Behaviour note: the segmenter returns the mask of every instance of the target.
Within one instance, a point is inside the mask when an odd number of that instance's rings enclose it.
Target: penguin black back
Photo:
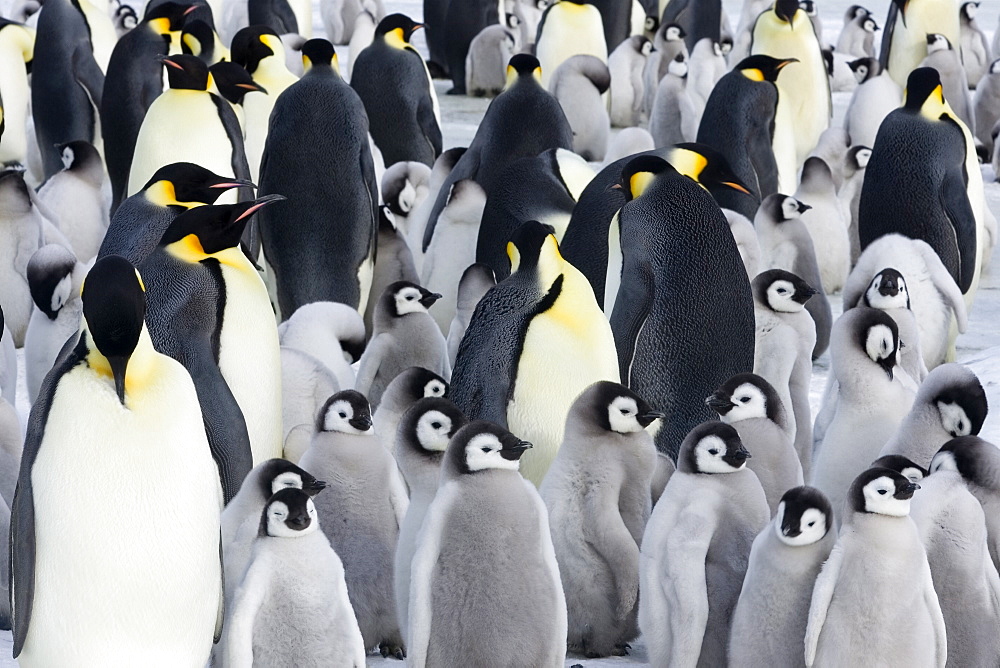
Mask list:
[[[464,2],[456,3],[449,2],[444,21],[444,47],[448,70],[455,87],[448,94],[466,94],[466,60],[471,42],[485,27],[499,23],[500,18],[497,3],[490,0],[464,0]]]
[[[287,0],[249,0],[247,6],[249,25],[253,26],[260,25],[266,26],[279,35],[292,33],[299,34],[299,28],[295,14]]]

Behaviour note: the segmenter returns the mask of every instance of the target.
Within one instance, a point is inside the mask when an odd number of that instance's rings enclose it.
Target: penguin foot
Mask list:
[[[631,645],[628,643],[624,643],[620,644],[617,644],[610,654],[613,656],[628,656],[630,653]]]
[[[456,86],[445,93],[448,95],[455,95],[453,96],[461,95],[465,95],[466,93],[465,89]]]
[[[446,79],[450,78],[446,70],[443,66],[436,62],[429,60],[426,63],[432,79]]]
[[[406,655],[405,650],[402,646],[393,644],[388,642],[382,642],[379,647],[382,658],[388,658],[390,655],[399,660],[403,660]]]

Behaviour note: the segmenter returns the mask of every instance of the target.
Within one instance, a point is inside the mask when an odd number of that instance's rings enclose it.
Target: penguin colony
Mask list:
[[[954,358],[998,236],[983,184],[1000,166],[1000,49],[977,22],[978,1],[892,0],[884,17],[856,4],[848,9],[837,41],[826,43],[823,1],[746,0],[736,23],[717,0],[423,0],[423,23],[372,0],[320,0],[318,17],[327,39],[312,36],[312,4],[301,0],[152,0],[142,8],[100,0],[16,2],[0,27],[0,551],[0,619],[20,666],[363,667],[370,656],[420,666],[550,666],[644,650],[651,666],[1000,666],[1000,449],[979,437],[989,414],[983,382]],[[438,92],[493,98],[467,148],[446,145]],[[844,121],[832,124],[832,93],[851,93]],[[30,414],[18,414],[18,365],[23,365]],[[811,382],[828,367],[818,411],[809,403]],[[423,29],[429,57],[412,42]]]

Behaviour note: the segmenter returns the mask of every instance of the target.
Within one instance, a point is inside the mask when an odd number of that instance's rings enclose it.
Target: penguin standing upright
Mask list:
[[[991,50],[989,42],[984,31],[980,28],[976,19],[981,3],[977,1],[967,1],[962,3],[960,10],[960,33],[961,39],[960,50],[962,62],[967,75],[969,87],[974,89],[989,69],[991,57]],[[992,54],[992,56],[1000,56],[1000,54]]]
[[[155,648],[156,659],[171,665],[205,665],[222,620],[222,580],[219,513],[222,507],[218,470],[209,450],[197,398],[190,376],[179,363],[155,351],[144,323],[146,304],[142,280],[127,260],[111,256],[98,261],[88,275],[82,292],[84,322],[78,342],[46,379],[32,413],[12,512],[11,591],[14,614],[14,654],[23,666],[126,664]],[[115,479],[114,485],[94,485],[101,480]]]
[[[604,29],[600,11],[592,4],[588,4],[582,0],[561,0],[550,5],[545,11],[538,26],[535,49],[541,68],[541,83],[545,88],[549,89],[551,79],[560,65],[571,57],[577,55],[591,55],[607,63],[609,49],[604,37]]]
[[[182,53],[197,56],[210,66],[220,62],[232,62],[230,51],[224,44],[211,25],[202,20],[191,17],[185,23],[180,38]]]
[[[855,74],[858,84],[853,93],[844,120],[844,127],[847,131],[852,146],[873,146],[881,123],[887,115],[897,108],[902,98],[902,89],[884,69],[875,58],[861,58],[848,64]]]
[[[38,248],[46,243],[43,237],[43,225],[47,222],[34,205],[22,172],[12,169],[0,172],[0,238],[4,239],[0,246],[0,301],[5,317],[5,324],[13,336],[13,340],[17,347],[21,347],[32,309],[26,270],[31,257]]]
[[[622,382],[668,415],[654,438],[659,452],[675,457],[680,444],[695,425],[715,417],[703,400],[731,376],[752,371],[754,346],[754,313],[750,284],[725,217],[705,190],[679,173],[662,158],[647,155],[634,158],[624,166],[618,185],[627,199],[619,215],[621,254],[620,285],[610,320],[615,336]]]
[[[613,126],[627,128],[638,125],[641,115],[644,92],[642,73],[653,48],[652,42],[641,35],[633,35],[623,42],[609,55],[608,66],[611,73],[610,102],[610,118]]]
[[[0,137],[0,164],[8,165],[26,165],[28,150],[26,127],[30,98],[28,75],[32,64],[35,41],[34,31],[24,25],[0,18],[0,56],[4,65],[0,70],[0,91],[3,97],[2,103],[3,131]]]
[[[432,166],[442,149],[442,138],[440,126],[440,113],[434,89],[422,57],[409,42],[413,32],[422,26],[403,14],[392,14],[381,20],[376,29],[374,43],[354,57],[350,84],[362,101],[369,119],[371,135],[382,154],[386,167],[401,161],[416,161]]]
[[[266,26],[280,35],[297,35],[299,31],[298,19],[294,11],[290,0],[248,0],[247,5],[249,23],[251,26],[260,25]]]
[[[70,243],[76,256],[86,262],[96,256],[109,225],[108,204],[105,195],[106,178],[103,161],[97,149],[87,141],[80,140],[57,145],[62,161],[63,169],[51,175],[38,191],[38,198],[49,216]]]
[[[443,44],[448,74],[452,80],[454,85],[449,94],[466,94],[466,60],[471,42],[484,28],[501,22],[502,7],[494,0],[450,0],[447,4],[447,10],[444,16],[443,30],[437,26],[439,44]]]
[[[447,69],[448,65],[447,44],[449,40],[446,32],[445,25],[449,0],[423,0],[423,9],[422,16],[426,31],[426,40],[429,56],[427,62],[429,70],[434,78],[441,79],[449,79]]]
[[[935,33],[942,34],[953,44],[961,44],[960,11],[959,0],[892,0],[889,4],[880,51],[880,62],[899,86],[904,86],[911,71],[917,68],[927,54],[927,35]]]
[[[562,62],[550,80],[549,89],[553,96],[560,102],[574,135],[573,150],[587,161],[600,161],[604,159],[610,133],[610,123],[605,96],[610,86],[611,75],[607,65],[599,59],[589,54],[577,54]]]
[[[619,0],[588,0],[589,4],[597,7],[601,15],[607,51],[611,52],[615,49],[632,34],[632,16],[635,3],[629,1],[623,2]]]
[[[328,41],[314,38],[303,45],[303,60],[307,69],[301,80],[284,91],[274,105],[261,167],[260,194],[284,194],[290,201],[262,211],[260,222],[265,258],[274,271],[280,312],[285,319],[301,305],[316,301],[344,302],[364,313],[371,283],[375,252],[378,195],[374,166],[368,142],[368,119],[359,96],[339,77],[334,49]],[[333,117],[346,119],[332,133],[329,120]]]

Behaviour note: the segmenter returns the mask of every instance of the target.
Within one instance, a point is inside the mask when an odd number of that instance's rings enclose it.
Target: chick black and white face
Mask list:
[[[917,483],[925,477],[926,472],[910,459],[902,455],[895,454],[891,454],[880,457],[872,463],[872,467],[882,467],[890,469],[899,473],[911,482]]]
[[[74,163],[75,157],[75,152],[72,147],[68,146],[64,146],[62,150],[61,155],[62,164],[64,169],[70,169]]]
[[[409,179],[406,179],[403,186],[397,198],[397,205],[399,210],[405,214],[408,214],[412,209],[415,204],[416,195],[416,191]]]
[[[972,21],[976,17],[979,7],[979,3],[975,2],[967,2],[961,6],[961,10],[964,15],[968,20]]]
[[[644,23],[644,30],[650,32],[655,30],[658,22],[656,16],[646,16]]]
[[[736,388],[730,399],[733,408],[719,416],[723,422],[730,424],[748,419],[765,418],[767,414],[767,400],[760,388],[750,383],[743,383]]]
[[[953,453],[949,451],[939,451],[932,459],[929,469],[930,473],[933,474],[939,471],[946,471],[959,472],[958,464]]]
[[[767,296],[768,304],[773,311],[791,313],[800,312],[805,308],[804,304],[794,299],[796,295],[796,288],[789,280],[780,279],[773,282],[767,289]]]
[[[775,532],[780,541],[785,544],[793,547],[809,545],[815,543],[823,538],[828,530],[828,514],[818,507],[787,502],[783,499],[779,504],[775,519]]]
[[[857,169],[861,170],[866,169],[872,154],[872,149],[865,147],[860,149],[855,153],[855,157],[857,165]]]
[[[271,495],[279,491],[279,490],[289,488],[302,489],[303,483],[301,476],[296,471],[286,471],[276,476],[271,483]]]
[[[419,418],[416,427],[417,440],[424,450],[434,452],[443,452],[447,449],[453,430],[453,422],[450,417],[437,410],[430,410]]]
[[[664,34],[664,39],[669,42],[674,41],[678,41],[682,39],[682,35],[681,28],[675,25],[670,25],[665,28]]]
[[[896,342],[895,337],[892,331],[887,325],[879,324],[870,327],[865,336],[865,352],[871,360],[877,363],[881,363],[894,357],[896,350]]]
[[[323,423],[323,430],[348,434],[365,434],[370,432],[372,425],[370,410],[367,404],[360,405],[347,399],[340,399],[330,403],[326,410]]]
[[[397,291],[394,295],[397,315],[402,316],[411,313],[416,313],[420,312],[427,313],[429,309],[420,301],[423,295],[419,289],[411,286],[407,286]]]
[[[640,51],[641,55],[649,57],[653,50],[653,43],[647,40],[642,45]],[[648,22],[649,17],[647,17]]]
[[[910,301],[905,280],[899,273],[894,271],[890,273],[881,272],[873,278],[866,292],[866,300],[871,307],[883,310],[900,308],[905,309],[909,308]]]
[[[696,471],[700,473],[719,474],[736,472],[744,468],[748,454],[739,442],[727,444],[722,438],[712,435],[701,439],[695,446],[694,458]]]
[[[972,433],[972,423],[965,411],[959,404],[950,402],[938,401],[936,405],[938,409],[941,421],[942,428],[953,437],[965,436]]]
[[[858,65],[854,71],[854,75],[858,83],[863,83],[867,77],[868,73],[868,65],[862,64]]]
[[[668,68],[669,73],[679,77],[685,77],[688,73],[688,64],[686,58],[683,53],[678,53],[673,60],[669,63]]]
[[[801,205],[799,201],[791,197],[785,197],[781,205],[782,219],[786,220],[798,217],[800,214]]]
[[[640,432],[644,430],[638,419],[639,409],[637,403],[633,398],[625,396],[620,396],[613,399],[607,408],[608,412],[608,421],[612,431],[623,434]]]
[[[447,388],[441,380],[436,379],[432,379],[424,385],[423,397],[444,397]]]
[[[865,32],[874,33],[877,29],[877,25],[874,20],[870,16],[862,22],[862,27]]]
[[[517,471],[519,467],[519,458],[511,459],[510,451],[505,451],[499,438],[491,433],[482,433],[472,438],[465,448],[466,466],[470,472],[474,472],[493,469]]]
[[[942,34],[932,34],[927,36],[927,53],[930,54],[939,51],[944,51],[949,50],[952,48],[946,36]]]
[[[908,515],[910,510],[910,502],[914,489],[920,488],[908,480],[904,486],[899,485],[899,480],[888,476],[881,476],[868,481],[862,489],[864,501],[864,512],[897,517],[903,517]]]
[[[298,538],[315,532],[319,527],[316,515],[316,510],[312,500],[303,494],[301,498],[297,497],[295,501],[284,501],[275,499],[270,502],[265,510],[267,521],[267,535],[272,537],[289,538]]]

